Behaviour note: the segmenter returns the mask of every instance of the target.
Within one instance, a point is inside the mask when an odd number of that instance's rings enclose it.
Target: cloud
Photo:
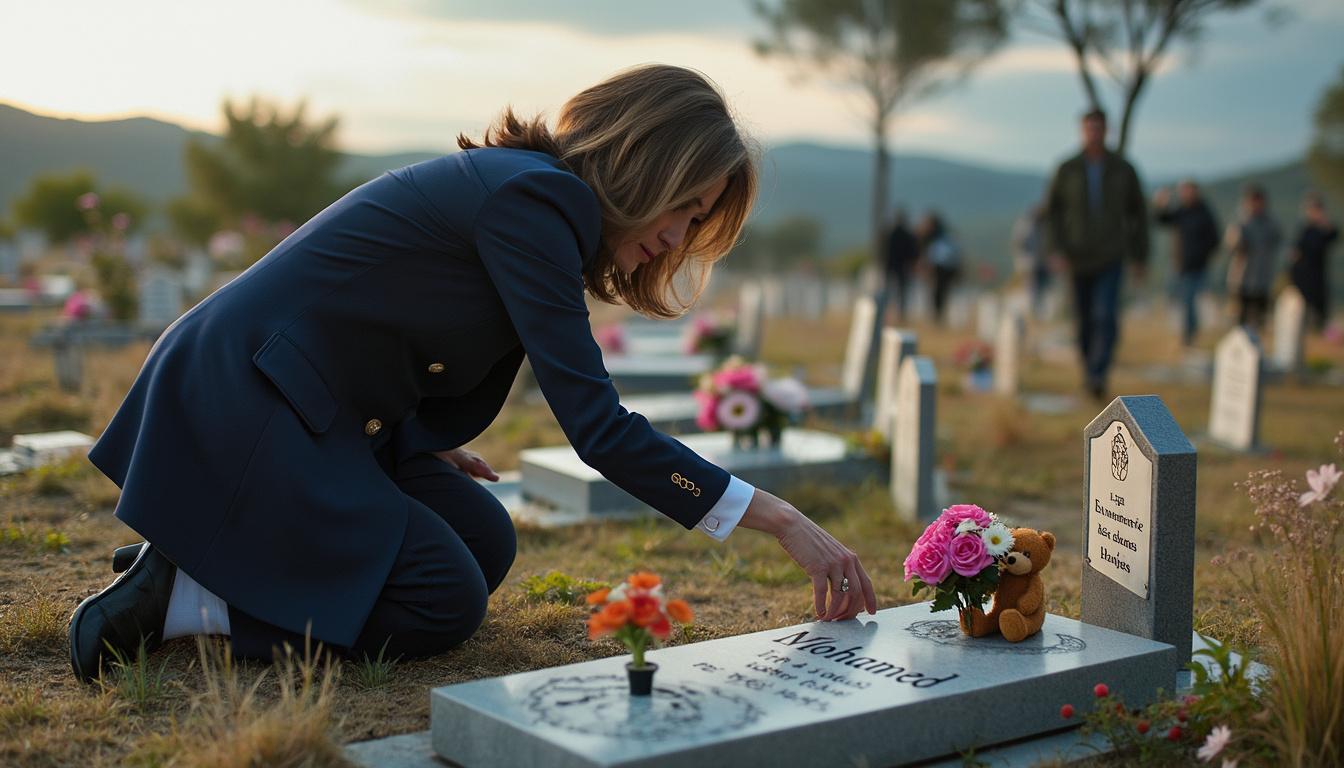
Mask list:
[[[678,0],[674,2],[645,3],[628,0],[586,0],[566,2],[551,0],[396,0],[344,0],[366,11],[397,16],[455,22],[543,23],[601,36],[637,35],[692,31],[703,35],[739,37],[763,30],[763,26],[757,21],[746,0]]]

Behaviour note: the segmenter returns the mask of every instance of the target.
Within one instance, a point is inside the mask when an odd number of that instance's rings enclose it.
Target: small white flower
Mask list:
[[[1300,496],[1299,505],[1306,506],[1316,501],[1324,501],[1344,474],[1334,464],[1323,465],[1317,470],[1308,470],[1306,474],[1307,481],[1312,490],[1304,493]]]
[[[732,391],[721,398],[715,410],[715,414],[719,423],[728,430],[742,430],[754,427],[760,416],[761,408],[759,400],[749,393],[740,391]]]
[[[986,546],[986,550],[991,556],[998,557],[1010,552],[1014,542],[1010,529],[1001,522],[995,521],[987,528],[982,531],[980,535]]]
[[[965,533],[972,532],[980,530],[978,525],[973,519],[968,519],[961,521],[955,530],[954,535],[959,535]]]
[[[612,589],[609,593],[607,598],[607,602],[614,602],[625,599],[626,594],[627,584],[623,582],[618,586]]]
[[[798,413],[808,407],[808,392],[806,387],[795,378],[782,378],[766,382],[762,389],[762,398],[783,412],[790,413]]]
[[[1224,749],[1231,739],[1231,729],[1225,725],[1220,725],[1211,730],[1203,746],[1199,748],[1196,755],[1201,761],[1208,762]]]

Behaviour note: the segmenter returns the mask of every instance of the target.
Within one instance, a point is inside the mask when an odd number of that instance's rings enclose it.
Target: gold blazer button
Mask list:
[[[371,436],[377,435],[382,428],[383,424],[379,419],[375,418],[369,420],[364,427],[364,431],[366,435]]]
[[[442,373],[445,369],[445,365],[442,363],[437,362],[429,364],[428,369],[429,373],[435,374]]]

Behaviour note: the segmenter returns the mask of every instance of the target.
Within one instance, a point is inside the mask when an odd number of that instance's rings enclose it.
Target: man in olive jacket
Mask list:
[[[1079,345],[1086,375],[1086,386],[1094,397],[1105,398],[1106,380],[1118,334],[1119,301],[1124,261],[1127,257],[1134,265],[1136,279],[1142,280],[1148,256],[1147,208],[1139,177],[1130,163],[1105,147],[1106,119],[1104,112],[1096,109],[1082,116],[1082,152],[1060,164],[1051,182],[1047,197],[1047,225],[1053,249],[1065,259],[1073,280]]]

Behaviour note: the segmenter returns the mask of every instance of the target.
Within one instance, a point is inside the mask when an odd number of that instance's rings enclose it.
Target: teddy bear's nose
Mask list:
[[[1015,564],[1016,560],[1016,556],[1014,555],[1010,555],[1007,559],[1008,564]]]

